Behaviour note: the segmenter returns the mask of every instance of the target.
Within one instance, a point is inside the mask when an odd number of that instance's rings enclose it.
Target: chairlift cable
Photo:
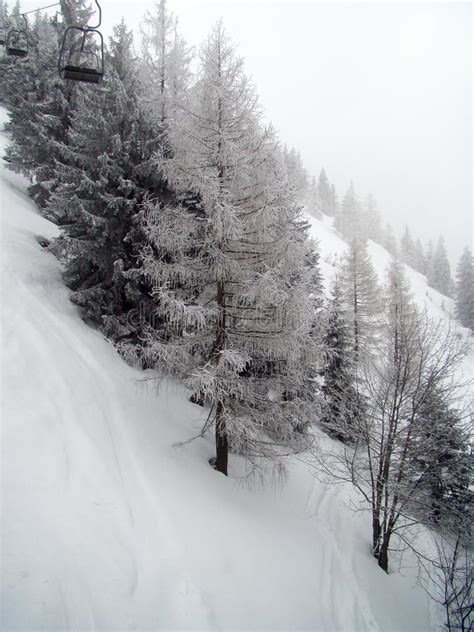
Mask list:
[[[28,14],[44,10],[45,9],[57,6],[60,6],[60,2],[58,2],[56,3],[34,9],[26,12],[22,12],[21,15],[28,15]]]

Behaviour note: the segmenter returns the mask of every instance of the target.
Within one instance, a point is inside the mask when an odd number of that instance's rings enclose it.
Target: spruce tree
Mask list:
[[[410,231],[407,225],[403,234],[400,241],[400,255],[404,263],[405,263],[416,270],[416,260],[415,247]]]
[[[452,282],[450,270],[450,266],[446,250],[444,245],[444,241],[442,237],[440,237],[433,255],[432,262],[429,270],[428,279],[429,285],[446,296],[451,296]]]
[[[362,216],[360,203],[356,195],[352,181],[343,199],[338,213],[335,219],[335,228],[344,240],[349,242],[355,238],[363,240],[367,236]]]
[[[331,186],[326,174],[324,168],[320,172],[317,185],[318,197],[320,201],[320,206],[321,212],[326,215],[333,216],[333,212],[332,195]]]
[[[455,309],[456,316],[463,326],[467,327],[474,331],[474,262],[470,250],[466,247],[458,263],[456,274],[455,297]]]
[[[138,259],[143,239],[140,210],[145,195],[170,196],[163,176],[154,164],[154,153],[160,149],[160,130],[153,129],[139,107],[140,95],[137,89],[136,72],[131,36],[123,21],[114,30],[106,60],[107,72],[101,85],[80,91],[66,141],[57,147],[61,159],[56,161],[55,176],[57,187],[47,205],[47,214],[60,220],[63,225],[63,234],[55,247],[65,265],[64,279],[72,291],[71,299],[81,308],[81,316],[101,327],[114,341],[137,337],[145,323],[130,318],[131,311],[138,310],[142,318],[152,306],[145,278],[140,274]]]
[[[354,423],[358,415],[362,413],[363,400],[358,389],[351,334],[351,324],[345,308],[339,279],[336,274],[327,308],[324,342],[325,361],[322,374],[324,379],[323,391],[324,401],[321,423],[323,429],[332,436],[343,442],[347,443],[352,440]]]

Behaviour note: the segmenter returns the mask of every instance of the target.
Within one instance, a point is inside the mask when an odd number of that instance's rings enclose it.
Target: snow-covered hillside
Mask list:
[[[141,379],[157,377],[130,369],[122,362],[110,344],[81,321],[62,283],[59,263],[37,243],[37,236],[55,237],[58,228],[39,216],[24,192],[27,183],[0,166],[2,225],[2,489],[1,630],[284,630],[428,632],[434,630],[443,616],[416,585],[415,572],[383,574],[370,554],[370,521],[367,513],[354,513],[348,506],[352,492],[349,486],[325,486],[302,462],[290,461],[288,482],[280,489],[269,484],[250,488],[237,479],[240,464],[234,456],[229,479],[212,470],[206,460],[213,455],[212,437],[198,439],[183,448],[174,445],[200,431],[203,409],[189,403],[183,388],[167,380],[160,381],[160,390],[145,389]],[[311,220],[314,236],[320,240],[324,273],[330,270],[333,255],[344,247],[327,222]],[[439,294],[427,288],[422,277],[413,272],[410,277],[419,300],[431,297],[433,308],[443,314]],[[383,269],[387,254],[375,244],[370,248],[379,272]],[[3,133],[0,139],[2,153],[8,140]]]

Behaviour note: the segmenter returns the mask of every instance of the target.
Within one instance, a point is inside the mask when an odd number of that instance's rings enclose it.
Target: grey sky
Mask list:
[[[316,176],[323,165],[341,196],[352,178],[360,195],[374,194],[385,217],[400,231],[407,222],[414,234],[425,240],[444,236],[452,260],[457,259],[465,245],[473,246],[472,170],[472,3],[384,2],[324,2],[288,0],[168,0],[168,6],[179,18],[182,33],[190,44],[198,46],[220,16],[245,61],[247,72],[253,76],[268,118],[275,124],[284,142],[300,150],[305,166]],[[105,32],[124,15],[131,27],[136,27],[145,9],[153,5],[152,0],[102,0]],[[24,0],[23,7],[40,6],[41,1]]]

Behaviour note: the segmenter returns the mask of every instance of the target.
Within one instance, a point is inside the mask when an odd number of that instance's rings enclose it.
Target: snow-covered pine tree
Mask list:
[[[336,273],[327,307],[324,337],[324,344],[325,360],[322,373],[324,384],[322,388],[324,399],[321,421],[322,428],[332,436],[348,444],[353,437],[354,421],[362,411],[363,399],[358,387],[353,351],[351,323],[345,309],[339,280]]]
[[[455,297],[456,302],[455,306],[456,310],[456,316],[463,326],[467,327],[474,331],[474,261],[470,250],[466,247],[458,263],[456,274]]]
[[[332,217],[333,213],[332,197],[331,190],[331,185],[329,181],[325,172],[324,168],[322,168],[318,180],[317,187],[318,195],[320,202],[320,206],[321,212]]]
[[[33,184],[28,191],[40,206],[44,206],[55,186],[55,161],[59,159],[58,148],[67,141],[67,136],[71,115],[75,107],[75,100],[78,89],[72,82],[64,82],[58,77],[57,66],[60,42],[67,24],[87,23],[91,10],[86,0],[59,0],[64,21],[60,23],[57,19],[39,18],[34,22],[37,27],[36,37],[32,39],[31,53],[24,59],[7,69],[11,76],[8,89],[13,96],[9,96],[8,101],[11,120],[10,130],[13,143],[7,151],[6,158],[11,168],[28,176]]]
[[[439,237],[433,256],[432,261],[428,274],[428,282],[430,286],[446,296],[451,296],[452,282],[449,262],[443,238]]]
[[[474,515],[474,494],[471,487],[472,483],[473,453],[470,444],[470,433],[469,424],[464,421],[461,411],[451,408],[445,400],[442,384],[436,388],[428,391],[419,404],[418,418],[409,447],[408,459],[411,471],[411,478],[418,482],[411,499],[407,499],[419,519],[445,534],[461,538],[463,542],[469,543]]]
[[[353,183],[351,182],[340,206],[339,211],[335,218],[334,226],[344,240],[349,242],[354,239],[362,240],[367,237],[361,211],[360,202],[356,195]]]
[[[308,175],[306,170],[303,165],[300,153],[293,148],[288,151],[285,146],[283,153],[283,157],[287,172],[287,180],[289,185],[293,192],[294,197],[300,202],[302,202],[306,199],[308,184]]]
[[[314,362],[314,345],[311,335],[314,322],[314,296],[311,291],[314,272],[306,265],[310,251],[299,217],[299,211],[289,194],[284,165],[279,159],[273,132],[259,126],[257,97],[220,22],[201,48],[199,77],[189,103],[172,132],[172,157],[165,164],[171,182],[179,190],[199,193],[201,207],[192,209],[150,202],[147,206],[147,229],[149,244],[143,254],[144,264],[155,286],[157,305],[166,321],[161,337],[152,332],[145,353],[147,359],[179,375],[198,397],[203,397],[212,405],[208,425],[215,424],[217,470],[227,475],[229,447],[254,459],[262,455],[278,455],[278,444],[291,444],[309,419],[313,386],[308,384],[308,369]]]
[[[355,362],[371,352],[376,334],[381,310],[380,299],[380,292],[376,274],[374,270],[368,253],[366,240],[354,238],[349,245],[342,261],[340,273],[340,281],[344,305],[351,323],[352,348]]]
[[[426,266],[427,268],[426,258],[423,246],[421,240],[417,237],[414,248],[414,268],[422,274],[426,274]]]
[[[397,242],[392,226],[387,222],[383,235],[382,242],[383,247],[391,254],[393,255],[397,248]]]
[[[339,202],[338,197],[335,186],[333,183],[331,186],[331,211],[330,215],[333,217],[337,217],[336,216],[339,211]]]
[[[400,256],[404,263],[415,269],[416,269],[415,246],[410,232],[408,226],[405,226],[404,232],[400,240]]]
[[[410,290],[410,287],[399,252],[396,250],[386,270],[386,281],[384,289],[385,324],[386,332],[386,338],[393,343],[392,352],[394,363],[399,362],[400,352],[400,347],[401,331],[414,321],[417,317],[417,313]]]
[[[311,184],[309,185],[305,202],[309,212],[311,214],[315,217],[320,218],[322,217],[321,207],[321,203],[319,198],[317,184],[314,175],[311,180]]]
[[[66,283],[73,291],[71,298],[80,307],[83,317],[102,327],[112,340],[135,338],[146,324],[142,321],[153,307],[146,281],[138,269],[138,258],[144,237],[141,231],[140,208],[146,195],[171,196],[162,175],[156,168],[153,155],[159,148],[159,130],[153,129],[139,107],[140,97],[136,80],[136,68],[132,46],[132,36],[123,22],[114,29],[106,57],[107,72],[100,86],[86,87],[77,95],[77,106],[71,118],[67,140],[55,149],[61,160],[56,160],[55,177],[57,187],[48,203],[47,213],[63,223],[63,233],[56,247],[65,266],[64,276]],[[142,320],[129,317],[133,311],[139,311]]]
[[[144,99],[160,128],[166,129],[167,121],[174,118],[177,109],[183,105],[190,80],[190,65],[192,57],[191,52],[178,30],[177,19],[168,9],[166,0],[155,0],[153,9],[146,12],[141,29],[142,37],[142,51],[141,80]]]
[[[367,236],[375,242],[381,244],[382,242],[382,233],[381,216],[378,210],[376,201],[373,195],[369,194],[367,198],[363,215],[364,215],[364,223]]]

